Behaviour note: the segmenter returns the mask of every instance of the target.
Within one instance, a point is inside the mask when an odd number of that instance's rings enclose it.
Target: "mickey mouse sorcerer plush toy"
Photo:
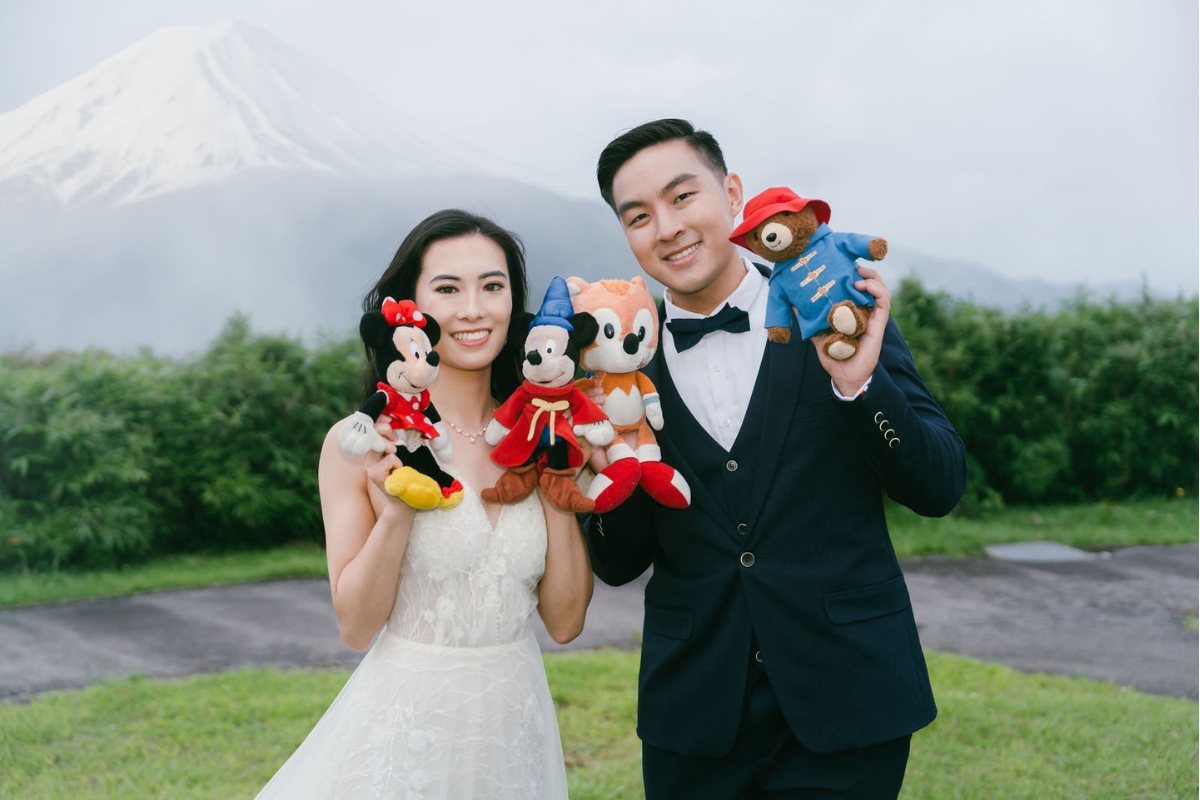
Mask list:
[[[435,319],[423,314],[411,300],[396,301],[389,297],[383,303],[380,311],[367,311],[360,320],[360,335],[372,354],[379,389],[340,427],[338,441],[343,450],[354,455],[363,455],[368,450],[384,452],[386,443],[373,426],[383,413],[391,418],[390,426],[398,433],[397,455],[404,466],[392,471],[385,483],[385,491],[417,509],[452,508],[462,501],[463,491],[462,483],[441,469],[431,451],[437,451],[445,462],[452,460],[452,449],[446,426],[431,401],[428,390],[438,375],[439,355],[431,349],[440,337],[440,329]]]
[[[789,342],[793,308],[797,313],[802,339],[832,329],[823,346],[826,353],[836,360],[849,359],[857,350],[859,337],[865,332],[870,308],[875,303],[872,296],[855,288],[853,283],[860,279],[854,259],[882,260],[887,254],[886,239],[853,233],[835,233],[827,225],[831,215],[830,206],[822,200],[801,198],[788,188],[770,188],[746,202],[743,219],[730,236],[730,240],[773,263],[765,324],[771,340],[782,343]]]
[[[531,324],[525,344],[526,355],[522,370],[525,381],[497,411],[485,432],[485,440],[494,447],[491,457],[494,462],[509,469],[494,486],[479,493],[488,502],[514,503],[529,495],[539,484],[549,502],[562,511],[590,514],[596,502],[582,493],[574,478],[585,459],[576,436],[583,436],[595,446],[605,446],[614,439],[614,431],[604,412],[575,386],[574,379],[581,348],[594,341],[599,327],[594,317],[587,312],[574,313],[566,281],[557,275],[551,282],[541,308]]]

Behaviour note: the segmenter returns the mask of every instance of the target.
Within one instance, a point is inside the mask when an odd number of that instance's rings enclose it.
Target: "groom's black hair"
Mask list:
[[[597,163],[597,178],[601,194],[608,205],[615,210],[612,188],[614,176],[620,168],[642,150],[655,145],[679,139],[686,141],[714,171],[719,177],[724,178],[728,172],[720,146],[711,134],[702,130],[696,130],[690,122],[681,119],[667,118],[646,123],[627,131],[611,141],[603,150]]]

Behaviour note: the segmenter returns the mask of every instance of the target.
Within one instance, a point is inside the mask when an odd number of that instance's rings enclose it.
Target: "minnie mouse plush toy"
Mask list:
[[[432,349],[441,335],[437,321],[422,313],[412,301],[386,298],[380,311],[365,312],[360,322],[360,335],[373,354],[378,390],[342,425],[338,439],[343,450],[354,455],[365,454],[367,450],[384,451],[387,442],[373,427],[383,413],[391,418],[390,425],[399,435],[397,454],[404,466],[392,471],[384,484],[387,492],[417,509],[452,508],[462,501],[463,485],[440,468],[430,448],[446,462],[452,460],[452,447],[446,426],[430,400],[429,387],[437,377],[439,357]]]

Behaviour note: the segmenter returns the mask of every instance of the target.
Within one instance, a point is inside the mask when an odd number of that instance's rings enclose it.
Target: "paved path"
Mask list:
[[[1197,546],[1126,548],[1107,559],[1065,564],[1022,564],[986,559],[928,558],[903,563],[925,647],[1001,662],[1023,670],[1085,675],[1161,694],[1197,699],[1197,633],[1182,623],[1197,607]],[[168,678],[256,665],[305,666],[355,665],[362,655],[340,643],[326,580],[301,580],[154,593],[127,598],[78,602],[0,612],[0,699],[17,699],[44,691],[77,687],[109,677],[136,673]],[[552,643],[538,624],[539,641],[546,650],[635,645],[641,626],[643,578],[617,590],[598,583],[583,635],[565,648]]]
[[[1029,564],[987,559],[929,558],[905,562],[904,569],[924,647],[1006,664],[1021,670],[1084,676],[1130,686],[1146,692],[1197,699],[1198,679],[1198,633],[1184,624],[1196,618],[1198,586],[1198,550],[1195,544],[1163,547],[1133,547],[1116,550],[1110,558],[1079,562]]]

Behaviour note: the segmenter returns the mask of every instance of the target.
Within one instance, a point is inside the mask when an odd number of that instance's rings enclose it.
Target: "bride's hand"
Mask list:
[[[402,462],[395,454],[395,446],[389,442],[388,446],[389,452],[381,454],[370,451],[364,456],[364,467],[369,481],[377,487],[385,496],[389,496],[385,487],[385,482],[392,471],[403,466]]]
[[[586,438],[580,438],[579,442],[583,455],[585,466],[591,466],[590,462],[596,454],[597,450]],[[599,449],[602,456],[602,448]]]
[[[382,413],[375,423],[374,430],[387,442],[383,453],[387,454],[396,453],[396,443],[399,439],[397,430],[391,427],[391,423],[392,417]]]
[[[584,454],[585,465],[591,469],[594,473],[598,474],[608,466],[608,461],[605,447],[594,446],[585,438],[581,438],[579,442]]]

